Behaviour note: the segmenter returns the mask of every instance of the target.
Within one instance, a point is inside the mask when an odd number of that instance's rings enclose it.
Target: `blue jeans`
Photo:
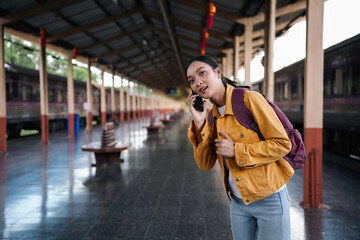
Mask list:
[[[289,207],[290,203],[287,188],[285,188],[265,198],[246,205],[243,200],[232,195],[231,196],[230,215],[233,238],[235,240],[252,240],[256,239],[267,240],[288,240],[291,238],[290,229],[290,211]]]

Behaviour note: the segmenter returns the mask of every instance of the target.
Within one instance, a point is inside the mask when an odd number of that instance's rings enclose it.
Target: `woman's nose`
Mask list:
[[[202,80],[200,79],[196,79],[195,83],[196,81],[196,86],[198,86],[202,85]]]

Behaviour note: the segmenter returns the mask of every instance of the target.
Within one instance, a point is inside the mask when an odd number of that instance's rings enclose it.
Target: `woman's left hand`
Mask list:
[[[222,132],[221,130],[220,135],[224,137],[224,139],[216,138],[215,141],[215,147],[216,153],[222,156],[231,158],[235,156],[235,148],[233,140],[223,131]]]

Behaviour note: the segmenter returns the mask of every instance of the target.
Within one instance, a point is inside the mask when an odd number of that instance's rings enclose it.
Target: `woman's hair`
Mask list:
[[[189,60],[185,70],[187,72],[188,67],[192,64],[191,63],[196,61],[203,62],[207,64],[213,68],[214,70],[218,67],[220,68],[221,72],[221,79],[225,87],[226,87],[226,83],[235,87],[239,87],[240,86],[239,83],[233,81],[228,78],[223,76],[223,71],[221,66],[217,61],[216,59],[210,56],[206,55],[200,55],[202,56],[197,56]]]

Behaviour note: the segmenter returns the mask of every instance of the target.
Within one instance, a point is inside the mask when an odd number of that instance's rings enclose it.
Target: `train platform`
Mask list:
[[[193,149],[187,138],[187,130],[190,119],[185,113],[183,116],[168,124],[157,133],[148,134],[144,126],[150,119],[143,119],[116,127],[116,141],[131,141],[132,146],[121,153],[121,161],[99,167],[93,167],[95,160],[94,153],[81,151],[81,146],[92,141],[100,141],[102,131],[100,127],[95,127],[92,134],[81,128],[79,137],[68,138],[66,131],[50,132],[50,143],[44,146],[39,135],[8,141],[8,153],[0,156],[0,239],[146,239],[223,240],[232,239],[229,215],[229,203],[223,191],[219,165],[207,172],[200,170],[193,159]],[[323,197],[328,209],[303,209],[299,205],[303,198],[303,170],[298,170],[287,185],[291,200],[291,227],[293,240],[312,239],[360,239],[360,180],[359,173],[324,160],[323,175]]]

